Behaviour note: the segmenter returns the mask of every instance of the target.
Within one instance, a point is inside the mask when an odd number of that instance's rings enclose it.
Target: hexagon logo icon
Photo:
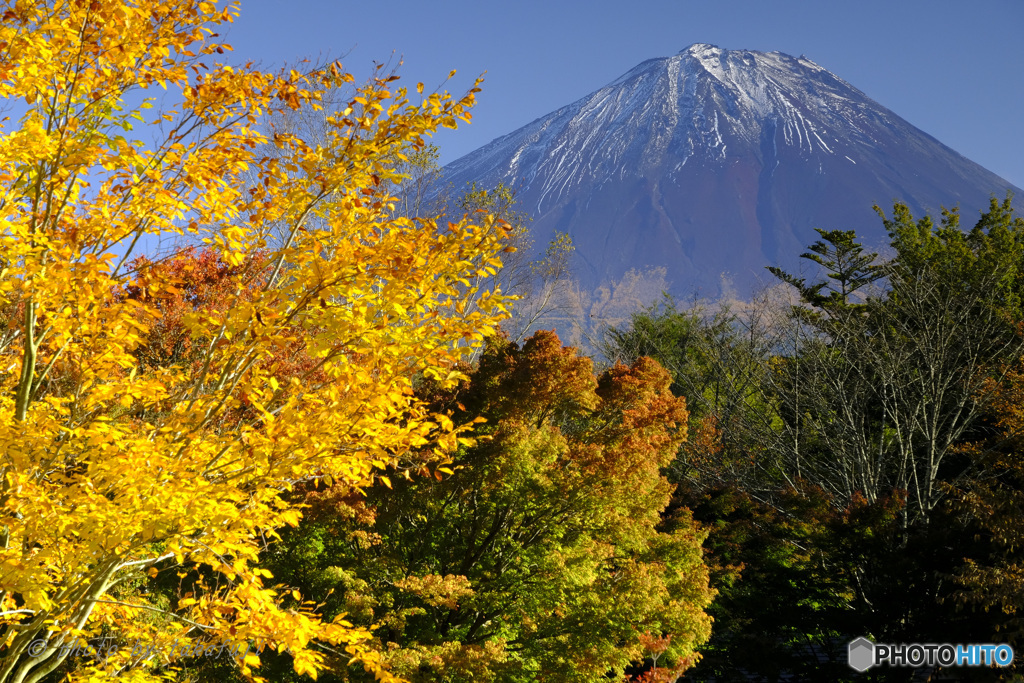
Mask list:
[[[848,662],[850,667],[859,672],[865,671],[873,665],[874,661],[874,646],[873,642],[864,637],[859,637],[848,644]]]

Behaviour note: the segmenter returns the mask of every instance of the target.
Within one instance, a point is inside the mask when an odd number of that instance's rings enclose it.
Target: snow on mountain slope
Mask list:
[[[796,266],[796,257],[816,238],[813,227],[856,229],[868,245],[882,245],[886,237],[872,204],[890,208],[894,200],[906,201],[917,214],[959,204],[968,225],[993,193],[1001,198],[1013,186],[922,132],[807,58],[695,44],[671,57],[645,61],[605,87],[445,166],[444,178],[458,189],[473,181],[484,187],[504,182],[518,189],[522,209],[532,215],[535,243],[543,246],[555,230],[568,231],[577,245],[576,270],[586,288],[617,278],[631,268],[666,267],[674,292],[688,295],[695,287],[711,297],[719,293],[724,275],[747,293],[763,278],[765,265]]]

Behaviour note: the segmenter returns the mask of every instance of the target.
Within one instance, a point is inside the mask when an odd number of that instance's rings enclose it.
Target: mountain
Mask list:
[[[502,182],[517,189],[521,209],[531,216],[534,241],[541,249],[556,231],[569,232],[576,246],[574,269],[586,289],[617,279],[632,268],[665,267],[674,293],[718,296],[730,281],[741,293],[748,293],[766,278],[765,265],[797,268],[798,256],[818,237],[813,228],[856,229],[866,246],[879,247],[888,241],[873,204],[890,210],[895,199],[907,203],[917,216],[959,204],[967,227],[993,194],[1002,199],[1014,186],[934,139],[814,62],[776,52],[729,50],[697,43],[674,56],[645,61],[605,87],[445,166],[442,177],[458,189],[473,181],[485,188]]]

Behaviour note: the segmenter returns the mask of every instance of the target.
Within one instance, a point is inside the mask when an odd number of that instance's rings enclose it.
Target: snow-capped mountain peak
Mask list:
[[[444,175],[458,187],[471,180],[486,186],[502,181],[518,188],[523,209],[533,214],[536,243],[543,244],[553,230],[568,230],[576,242],[580,274],[590,285],[643,265],[665,266],[680,293],[695,285],[714,290],[723,271],[734,273],[741,285],[750,282],[768,265],[789,263],[816,237],[813,227],[857,228],[871,243],[885,236],[871,207],[900,199],[919,212],[958,202],[981,209],[991,193],[1003,193],[1010,185],[936,141],[808,58],[773,52],[732,50],[698,42],[672,56],[645,61],[602,88],[446,166]]]

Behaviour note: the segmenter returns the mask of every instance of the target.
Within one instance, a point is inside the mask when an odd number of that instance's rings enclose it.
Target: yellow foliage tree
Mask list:
[[[440,454],[463,438],[446,417],[432,414],[413,397],[411,382],[417,373],[454,382],[453,363],[491,331],[506,309],[501,294],[475,292],[469,283],[499,266],[502,230],[493,220],[437,226],[432,220],[398,218],[386,190],[399,178],[393,166],[435,129],[468,119],[476,87],[461,99],[435,93],[414,104],[384,76],[358,87],[338,66],[277,74],[206,62],[224,51],[212,29],[235,18],[239,9],[196,0],[6,0],[0,4],[0,97],[22,115],[0,130],[0,580],[0,683],[37,682],[75,656],[74,679],[154,680],[173,673],[180,653],[239,643],[235,661],[248,676],[258,664],[255,648],[290,649],[296,672],[316,675],[328,647],[388,680],[366,631],[340,620],[324,624],[310,602],[287,608],[269,573],[258,566],[258,551],[282,524],[296,524],[301,513],[281,495],[297,482],[318,478],[365,486],[397,455],[433,445]],[[166,270],[131,258],[132,249],[161,236],[208,244],[231,269],[233,292],[217,307],[194,310],[181,319],[198,348],[198,362],[142,367],[137,350],[161,315],[158,298],[176,294]],[[324,91],[353,87],[351,103],[326,119],[327,132],[318,144],[291,134],[262,133],[261,121],[275,111],[319,106]],[[199,570],[198,588],[175,604],[162,604],[143,590],[145,574],[172,562]],[[81,643],[102,635],[126,646],[83,658]],[[301,374],[281,360],[298,348],[312,361]],[[158,87],[172,107],[156,108],[138,92]]]

